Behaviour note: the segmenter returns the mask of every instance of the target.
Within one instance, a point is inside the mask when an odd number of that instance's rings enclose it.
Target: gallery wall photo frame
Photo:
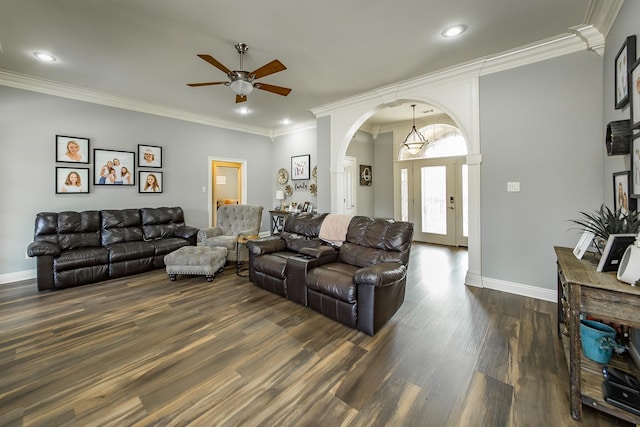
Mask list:
[[[149,145],[138,144],[138,167],[143,168],[162,168],[162,147]]]
[[[614,206],[614,212],[623,209],[627,214],[631,211],[635,211],[637,206],[637,199],[630,197],[631,177],[630,171],[624,171],[613,173],[613,184]]]
[[[633,65],[629,74],[629,85],[631,108],[631,129],[640,129],[640,60],[637,60]]]
[[[89,138],[75,137],[72,136],[56,135],[56,162],[67,163],[78,163],[89,164],[90,162],[89,155]]]
[[[307,155],[291,156],[291,180],[310,180],[310,156],[308,153]]]
[[[633,35],[626,38],[622,46],[615,57],[615,67],[614,74],[615,82],[614,86],[615,94],[615,109],[622,109],[629,103],[629,92],[630,88],[628,79],[631,68],[636,60],[636,36]]]
[[[370,165],[361,165],[359,166],[360,176],[360,185],[363,186],[371,186],[372,184],[372,166]]]
[[[139,171],[138,190],[139,193],[152,194],[159,194],[163,192],[163,172],[157,171]]]
[[[640,197],[640,133],[636,133],[633,137],[631,143],[631,154],[630,156],[631,170],[630,197],[636,198],[636,199]]]
[[[90,183],[89,168],[57,167],[56,166],[55,181],[55,194],[72,194],[89,193]]]
[[[94,185],[118,185],[131,186],[135,185],[135,152],[131,152],[105,149],[93,149],[94,163]]]

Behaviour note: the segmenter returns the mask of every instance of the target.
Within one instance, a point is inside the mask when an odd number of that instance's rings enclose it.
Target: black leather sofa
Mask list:
[[[252,283],[309,307],[332,319],[373,336],[396,312],[404,302],[407,269],[413,234],[413,223],[357,216],[351,218],[344,243],[339,249],[324,244],[318,237],[323,217],[290,215],[285,222],[283,235],[267,240],[257,240],[249,243],[250,258],[249,277]]]
[[[164,268],[164,256],[169,253],[183,246],[196,244],[198,228],[185,226],[183,210],[179,207],[150,208],[75,212],[71,211],[57,213],[51,212],[38,213],[35,222],[34,242],[27,247],[27,254],[32,257],[37,257],[37,283],[39,291],[66,288],[144,272],[156,268]]]

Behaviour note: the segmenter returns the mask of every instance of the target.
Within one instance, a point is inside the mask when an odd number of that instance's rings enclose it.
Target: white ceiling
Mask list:
[[[270,130],[283,128],[282,119],[290,119],[294,125],[315,120],[310,109],[397,82],[407,80],[455,65],[567,33],[570,27],[590,23],[598,1],[572,0],[395,0],[327,0],[314,2],[298,0],[245,0],[241,2],[200,0],[0,0],[0,71],[87,89],[240,125]],[[190,88],[185,83],[226,80],[225,74],[195,55],[209,54],[232,70],[239,68],[239,56],[234,47],[238,41],[250,45],[242,67],[249,72],[277,58],[289,69],[258,80],[265,83],[292,88],[291,94],[286,97],[255,89],[246,103],[237,104],[230,88],[221,85]],[[389,120],[410,119],[412,110],[406,105],[371,118],[377,126]],[[444,39],[440,34],[447,26],[464,23],[469,29],[458,39]],[[58,58],[53,64],[43,64],[34,58],[33,51],[46,51]],[[238,106],[246,106],[252,111],[244,116],[237,112]]]

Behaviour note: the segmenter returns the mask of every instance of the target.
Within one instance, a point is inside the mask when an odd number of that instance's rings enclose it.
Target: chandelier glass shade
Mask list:
[[[413,125],[411,130],[405,139],[402,145],[410,154],[415,155],[423,148],[427,141],[421,133],[417,131],[415,124],[415,110],[416,104],[411,105],[413,112]]]

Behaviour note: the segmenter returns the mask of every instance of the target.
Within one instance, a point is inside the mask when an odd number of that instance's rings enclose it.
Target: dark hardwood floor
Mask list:
[[[209,284],[203,277],[182,277],[171,283],[163,270],[61,291],[38,293],[34,280],[0,285],[0,426],[122,426],[173,425],[222,426],[615,426],[628,424],[585,406],[583,422],[572,421],[569,412],[567,367],[556,332],[556,304],[485,289],[466,287],[463,283],[467,262],[466,250],[415,243],[412,250],[406,300],[400,310],[374,338],[334,322],[313,311],[255,287],[228,267]]]

